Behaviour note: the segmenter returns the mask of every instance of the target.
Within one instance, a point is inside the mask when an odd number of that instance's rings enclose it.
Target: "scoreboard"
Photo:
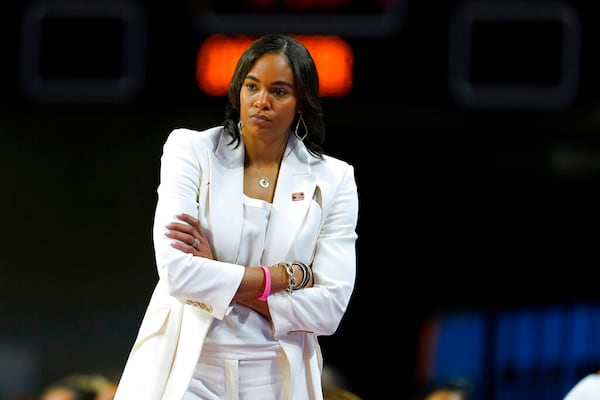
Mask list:
[[[209,33],[219,32],[226,33],[261,33],[267,31],[286,32],[300,34],[319,34],[368,37],[381,37],[395,34],[403,22],[406,9],[406,0],[366,0],[362,1],[342,0],[247,0],[219,1],[213,0],[208,7],[199,5],[205,2],[199,1],[196,7],[196,25],[199,30]]]
[[[27,101],[36,103],[125,104],[137,101],[157,81],[183,75],[187,80],[182,86],[188,91],[192,85],[204,97],[224,96],[236,60],[251,40],[266,32],[280,32],[294,35],[305,44],[315,59],[321,82],[321,96],[326,97],[344,97],[351,93],[353,86],[354,51],[348,39],[359,37],[384,37],[398,31],[404,11],[404,0],[376,0],[359,2],[347,0],[273,0],[193,1],[171,4],[167,10],[155,3],[111,0],[99,1],[34,0],[18,14],[17,75],[17,92]],[[166,71],[168,78],[152,71],[163,71],[169,63],[178,63],[179,72]],[[164,49],[170,53],[168,57],[155,54]],[[165,19],[168,15],[172,17],[167,27]],[[168,32],[179,32],[179,38]],[[164,31],[157,31],[155,27],[163,27]]]
[[[500,2],[490,0],[441,2],[433,9],[424,2],[412,2],[409,10],[408,0],[186,0],[166,5],[148,1],[107,0],[103,1],[33,0],[4,22],[3,29],[15,29],[3,37],[16,39],[14,65],[2,64],[3,71],[16,70],[17,80],[7,74],[0,100],[13,105],[15,96],[29,103],[128,104],[173,98],[197,101],[223,96],[236,59],[251,40],[266,32],[280,32],[295,35],[307,45],[317,64],[323,97],[376,97],[384,103],[394,102],[399,105],[450,106],[472,109],[565,109],[586,96],[593,96],[595,80],[582,85],[583,59],[595,61],[593,25],[584,24],[585,7],[568,1]],[[382,91],[368,82],[371,76],[393,77],[400,92]]]

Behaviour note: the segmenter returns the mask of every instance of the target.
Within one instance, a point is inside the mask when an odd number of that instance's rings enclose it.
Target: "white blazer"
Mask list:
[[[181,400],[187,388],[200,354],[205,335],[214,318],[222,319],[231,309],[231,301],[243,276],[244,266],[235,263],[241,238],[243,211],[244,146],[227,145],[229,138],[222,135],[222,126],[204,130],[174,129],[166,140],[163,151],[153,232],[154,248],[159,279],[149,303],[121,377],[115,400]],[[310,156],[304,144],[291,134],[281,165],[267,232],[263,262],[267,265],[296,260],[312,265],[314,273],[314,287],[289,293],[285,291],[271,294],[268,299],[274,335],[280,342],[289,362],[290,370],[288,400],[322,399],[321,376],[322,366],[321,351],[316,337],[323,335],[331,335],[336,331],[347,308],[355,284],[358,196],[353,167],[345,162],[326,155],[323,161]],[[173,248],[165,235],[167,223],[177,220],[176,215],[184,212],[198,217],[212,244],[216,260],[195,257]]]

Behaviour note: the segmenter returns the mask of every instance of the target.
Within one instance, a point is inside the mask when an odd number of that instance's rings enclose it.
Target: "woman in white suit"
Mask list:
[[[318,336],[334,334],[347,308],[355,285],[358,197],[353,166],[323,153],[324,128],[317,71],[311,55],[301,43],[288,35],[268,34],[257,39],[241,56],[231,81],[223,125],[200,131],[176,128],[167,138],[163,151],[153,232],[154,244],[159,279],[148,306],[118,385],[115,400],[187,400],[230,399],[251,400],[322,399],[321,373],[322,362]]]

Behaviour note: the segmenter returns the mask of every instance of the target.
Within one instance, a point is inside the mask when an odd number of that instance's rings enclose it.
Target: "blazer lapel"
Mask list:
[[[244,156],[243,143],[234,149],[226,143],[228,139],[221,135],[215,152],[216,156],[211,163],[209,188],[210,220],[214,221],[211,227],[213,236],[213,243],[217,259],[228,262],[234,262],[239,248],[239,240],[232,240],[232,238],[240,238],[243,224],[243,190]]]
[[[271,265],[286,259],[298,231],[301,227],[314,193],[317,177],[311,166],[312,158],[299,140],[291,134],[285,154],[282,160],[269,223],[266,234],[265,249],[262,262],[266,265]],[[241,238],[243,219],[243,175],[244,151],[243,144],[234,149],[226,143],[228,139],[221,136],[215,152],[216,156],[211,163],[209,188],[210,220],[219,222],[212,224],[213,243],[217,259],[229,262],[234,262],[239,249],[239,241],[231,238]]]
[[[263,254],[263,263],[271,265],[286,259],[290,248],[305,217],[315,189],[315,184],[317,177],[312,171],[309,160],[310,156],[299,140],[291,134],[286,152],[281,164],[276,191],[274,197],[270,219],[266,234],[265,250]]]

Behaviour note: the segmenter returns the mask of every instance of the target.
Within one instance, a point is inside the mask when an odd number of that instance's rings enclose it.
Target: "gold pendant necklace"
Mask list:
[[[258,168],[254,167],[255,170],[257,175],[257,179],[258,185],[265,189],[269,187],[270,185],[270,179],[266,176],[261,176],[260,171],[259,172]]]
[[[268,188],[270,185],[270,180],[266,177],[262,176],[258,176],[258,184],[263,188]]]

